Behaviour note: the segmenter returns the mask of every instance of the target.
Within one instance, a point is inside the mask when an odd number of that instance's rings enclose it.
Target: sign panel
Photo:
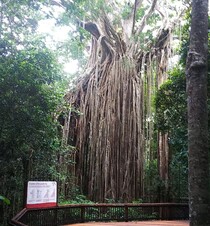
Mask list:
[[[27,193],[26,208],[35,208],[52,207],[57,205],[57,182],[53,181],[29,181],[27,187]]]

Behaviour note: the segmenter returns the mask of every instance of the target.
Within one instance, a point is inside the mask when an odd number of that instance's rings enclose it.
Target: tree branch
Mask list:
[[[99,30],[96,24],[92,22],[85,22],[81,21],[78,19],[76,19],[76,21],[78,25],[79,26],[86,30],[87,31],[98,40],[101,35]]]
[[[62,3],[58,0],[51,0],[51,5],[53,5],[61,7],[65,9],[66,9]]]
[[[96,24],[91,22],[86,22],[83,27],[84,27],[85,30],[89,32],[98,40],[101,35],[98,28]]]
[[[124,39],[126,43],[131,36],[134,31],[136,15],[137,10],[141,7],[143,0],[135,0],[135,2],[130,13],[127,17],[128,18],[122,21],[122,25],[125,35]]]
[[[154,10],[157,2],[157,0],[153,0],[151,7],[149,9],[142,19],[141,23],[138,29],[135,33],[137,34],[135,35],[139,35],[142,31],[146,24],[147,19],[150,17]]]
[[[137,10],[141,5],[143,1],[144,0],[139,1],[141,0],[135,0],[133,11],[132,15],[133,13],[133,17],[132,32],[131,32],[133,35],[134,31],[136,17],[136,12]]]

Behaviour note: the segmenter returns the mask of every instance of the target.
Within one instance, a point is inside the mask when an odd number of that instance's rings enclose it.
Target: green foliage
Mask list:
[[[143,202],[143,200],[142,199],[138,199],[131,202],[134,204],[144,203]]]
[[[156,129],[163,132],[169,134],[169,141],[168,139],[171,155],[170,168],[169,172],[170,176],[170,197],[173,199],[183,197],[187,197],[187,170],[188,166],[187,153],[187,112],[186,87],[185,74],[183,70],[178,66],[170,72],[169,79],[162,85],[158,91],[155,99],[156,113]]]
[[[82,21],[87,20],[85,21],[90,21],[96,19],[101,11],[103,9],[107,11],[108,10],[109,12],[110,8],[107,4],[105,4],[103,0],[87,0],[89,1],[83,0],[78,0],[74,1],[62,1],[63,8],[64,6],[66,10],[62,13],[62,15],[58,20],[58,24],[65,24],[67,25],[72,24],[76,24],[78,23],[78,19]]]
[[[156,107],[156,129],[165,133],[169,134],[170,160],[170,195],[172,199],[187,197],[188,193],[187,187],[188,175],[188,164],[187,141],[187,107],[186,86],[185,73],[181,66],[186,66],[186,59],[189,46],[190,15],[190,12],[186,12],[186,22],[182,29],[182,37],[180,51],[181,58],[180,59],[180,65],[178,65],[170,72],[169,79],[162,85],[158,91],[154,102]],[[208,72],[208,84],[209,84],[210,75]],[[208,97],[208,109],[210,105],[210,101]],[[208,90],[210,90],[210,86],[208,85]],[[208,60],[210,63],[210,56]],[[210,33],[209,38],[210,40]]]
[[[4,40],[9,40],[7,41],[11,44],[21,45],[25,43],[23,42],[29,38],[27,37],[30,37],[32,33],[34,33],[38,25],[38,20],[42,18],[44,15],[41,11],[41,4],[42,4],[47,1],[43,0],[37,1],[30,0],[12,1],[2,0],[0,4],[0,21],[1,19],[0,28],[0,33],[1,39],[4,38]]]
[[[59,203],[62,204],[93,204],[95,203],[87,199],[87,197],[81,194],[80,195],[78,189],[74,194],[74,196],[69,200],[65,198],[67,197],[60,197],[60,199]]]
[[[156,112],[156,119],[157,117],[156,123],[157,129],[160,131],[167,132],[172,129],[176,128],[176,129],[180,128],[178,126],[186,125],[186,95],[185,91],[186,87],[185,80],[185,75],[183,70],[177,67],[178,68],[175,68],[170,72],[169,79],[162,85],[158,91],[154,101],[155,102]]]
[[[126,18],[127,20],[130,15],[132,11],[132,7],[128,4],[125,4],[122,10],[122,18],[126,20]]]
[[[77,60],[79,61],[81,65],[85,65],[85,64],[87,61],[87,55],[84,54],[84,52],[88,52],[89,51],[88,48],[90,48],[88,42],[90,39],[90,34],[82,28],[78,27],[76,31],[73,31],[69,38],[64,42],[62,44],[58,43],[58,49],[57,53],[64,56],[66,60],[71,59]]]
[[[5,197],[0,195],[0,200],[2,200],[5,204],[10,205],[10,200]]]
[[[186,23],[185,24],[182,28],[181,35],[182,33],[181,38],[181,43],[180,54],[181,58],[180,59],[180,63],[185,66],[186,64],[187,54],[189,47],[189,38],[190,30],[191,18],[190,11],[188,11],[185,15],[185,19]]]
[[[146,202],[151,202],[151,200],[158,200],[158,195],[157,193],[159,186],[160,188],[161,182],[159,179],[158,172],[158,164],[157,159],[155,159],[153,160],[147,161],[147,163],[145,167],[145,196],[143,201]]]
[[[155,13],[151,15],[152,16],[148,18],[148,24],[153,25],[155,25],[160,19],[160,15],[156,13]]]
[[[136,20],[137,18],[137,20],[141,20],[145,14],[146,10],[148,10],[149,6],[150,5],[143,5],[142,7],[137,10]]]
[[[0,162],[1,166],[0,185],[0,192],[11,200],[11,208],[4,211],[5,222],[9,214],[10,219],[19,210],[22,205],[24,183],[29,180],[58,180],[57,175],[58,167],[57,156],[61,149],[60,140],[60,135],[58,129],[59,125],[56,119],[56,110],[64,103],[63,98],[66,83],[61,76],[61,72],[54,56],[47,48],[30,48],[11,52],[9,47],[2,49],[0,60],[0,103],[1,107],[0,116]]]
[[[6,57],[1,57],[0,61],[1,81],[0,86],[1,93],[0,100],[2,108],[0,115],[1,124],[0,128],[1,150],[6,150],[15,148],[20,145],[25,144],[26,140],[30,143],[30,148],[35,149],[39,147],[39,143],[35,143],[40,139],[44,141],[45,137],[52,133],[52,127],[48,131],[49,125],[53,125],[51,114],[56,108],[58,103],[58,99],[53,82],[54,80],[58,79],[58,71],[55,67],[52,57],[47,51],[39,52],[33,49],[30,50],[17,52],[15,55],[10,55]],[[23,149],[28,149],[28,145],[24,145]]]

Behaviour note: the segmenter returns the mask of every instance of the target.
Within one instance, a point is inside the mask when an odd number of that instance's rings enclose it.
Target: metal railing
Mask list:
[[[34,209],[24,209],[12,219],[10,224],[14,226],[51,226],[64,225],[76,223],[80,223],[92,221],[102,222],[109,221],[123,221],[125,222],[130,221],[153,220],[183,220],[188,219],[189,211],[188,204],[178,203],[144,203],[140,204],[100,204],[66,205],[48,208]]]

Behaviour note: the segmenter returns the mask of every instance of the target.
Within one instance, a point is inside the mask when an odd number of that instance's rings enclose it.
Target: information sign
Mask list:
[[[27,185],[27,194],[26,207],[29,208],[35,208],[52,207],[57,205],[57,182],[53,181],[29,181]]]

